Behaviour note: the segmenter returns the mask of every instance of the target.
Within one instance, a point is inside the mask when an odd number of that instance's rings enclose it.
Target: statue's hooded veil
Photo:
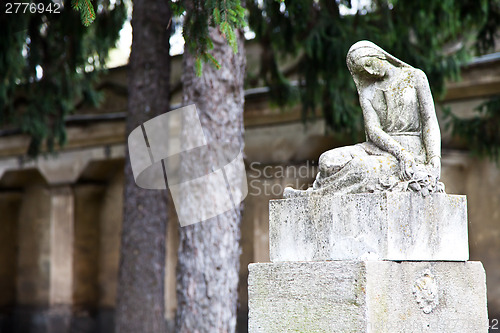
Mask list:
[[[348,68],[352,76],[357,88],[359,94],[360,89],[364,87],[364,80],[361,80],[358,73],[355,69],[357,61],[363,57],[372,56],[384,59],[396,67],[400,67],[413,68],[413,67],[393,56],[372,42],[364,40],[356,43],[352,45],[347,54],[346,60]]]

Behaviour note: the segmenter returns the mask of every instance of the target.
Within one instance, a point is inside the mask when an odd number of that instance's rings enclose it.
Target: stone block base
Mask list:
[[[280,332],[416,332],[482,333],[488,331],[485,272],[481,262],[401,262],[379,261],[331,261],[327,262],[294,262],[249,264],[249,333]]]
[[[377,193],[342,195],[317,195],[270,201],[270,258],[272,262],[291,261],[362,260],[433,260],[464,261],[468,260],[467,212],[465,196],[441,194],[436,194],[426,197],[411,192],[397,193]]]

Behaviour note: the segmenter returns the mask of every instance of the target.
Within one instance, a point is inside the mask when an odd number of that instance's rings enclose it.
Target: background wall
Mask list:
[[[1,131],[0,142],[0,332],[42,332],[71,327],[78,332],[111,332],[113,323],[113,309],[115,304],[122,214],[123,166],[125,148],[124,113],[126,106],[126,67],[111,70],[103,80],[104,102],[99,109],[82,109],[68,120],[68,143],[56,156],[41,157],[36,161],[25,160],[28,138],[11,131]],[[245,332],[247,308],[247,265],[251,262],[269,262],[268,231],[268,200],[281,198],[283,188],[288,185],[305,188],[312,183],[317,171],[317,159],[323,151],[350,143],[326,134],[324,121],[320,119],[301,122],[300,105],[283,111],[269,106],[266,88],[247,90],[245,110],[245,149],[249,194],[245,200],[245,209],[242,222],[239,327]],[[451,137],[444,127],[445,122],[440,115],[443,136],[442,179],[449,194],[466,194],[468,199],[470,259],[482,261],[486,269],[490,318],[500,318],[500,171],[494,163],[469,156],[466,143]],[[500,93],[500,60],[474,63],[464,69],[463,80],[458,83],[450,83],[448,93],[442,102],[463,117],[471,117],[473,108],[490,95]],[[171,219],[168,224],[166,271],[166,320],[173,321],[175,313],[175,268],[177,253],[177,222]],[[173,65],[173,81],[180,76],[180,58],[175,58]],[[258,51],[249,49],[249,65]],[[179,102],[178,90],[172,102]]]

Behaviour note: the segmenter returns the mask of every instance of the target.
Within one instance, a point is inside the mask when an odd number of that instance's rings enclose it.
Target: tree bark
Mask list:
[[[241,205],[237,203],[235,209],[205,221],[180,228],[179,232],[180,242],[178,254],[177,279],[177,296],[178,306],[176,316],[176,332],[234,332],[236,327],[237,293],[239,270]],[[196,104],[204,133],[208,143],[221,142],[228,142],[243,148],[243,115],[244,97],[243,84],[245,68],[245,57],[241,33],[236,31],[239,50],[235,55],[217,28],[210,28],[210,34],[214,44],[213,55],[220,63],[221,67],[218,71],[210,64],[204,64],[202,77],[197,77],[195,73],[195,58],[185,50],[183,61],[183,105]],[[193,195],[205,197],[205,202],[210,205],[210,200],[221,200],[218,191],[227,191],[227,188],[207,188],[207,190]],[[183,202],[185,209],[195,212],[199,209],[199,201],[190,199]],[[200,167],[196,162],[181,165],[187,174]],[[229,175],[227,180],[229,183],[241,181]]]
[[[167,217],[167,192],[163,190],[147,190],[138,187],[134,181],[127,149],[125,163],[124,207],[117,300],[115,322],[115,331],[122,333],[162,333],[166,331],[164,300],[165,242]],[[150,119],[169,110],[169,88],[170,66],[169,45],[171,13],[168,1],[146,0],[138,0],[133,2],[133,14],[132,19],[133,37],[128,76],[129,83],[128,110],[126,125],[127,136],[135,128]]]

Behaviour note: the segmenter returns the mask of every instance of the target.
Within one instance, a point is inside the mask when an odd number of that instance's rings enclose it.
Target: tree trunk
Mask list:
[[[145,333],[166,333],[164,310],[165,243],[167,214],[167,192],[163,190],[147,190],[138,187],[134,181],[127,148],[125,163],[124,207],[116,313],[115,322],[116,332]],[[171,12],[168,1],[146,0],[138,0],[133,2],[133,15],[132,19],[133,39],[128,73],[129,81],[128,111],[126,125],[127,136],[135,128],[150,119],[169,110],[169,86],[170,68],[169,45]]]
[[[239,270],[241,205],[235,201],[236,207],[232,210],[205,221],[180,228],[180,242],[178,256],[177,279],[177,297],[178,305],[176,317],[176,332],[234,332],[236,327],[237,293]],[[214,44],[213,55],[220,63],[222,69],[216,70],[211,64],[204,64],[202,77],[197,77],[195,73],[195,58],[185,50],[183,61],[183,97],[184,105],[196,104],[207,143],[228,142],[243,148],[243,116],[244,96],[243,85],[245,66],[245,58],[241,33],[236,30],[239,51],[236,55],[216,28],[210,28],[210,34]],[[220,200],[223,196],[217,191],[227,191],[227,188],[208,188],[200,193],[193,194],[195,198],[204,197],[205,204],[210,204],[211,200]],[[191,198],[183,201],[183,210],[195,212],[200,209],[200,202]],[[200,167],[196,162],[182,164],[183,172],[190,173]],[[242,180],[229,174],[226,180],[230,183]]]

